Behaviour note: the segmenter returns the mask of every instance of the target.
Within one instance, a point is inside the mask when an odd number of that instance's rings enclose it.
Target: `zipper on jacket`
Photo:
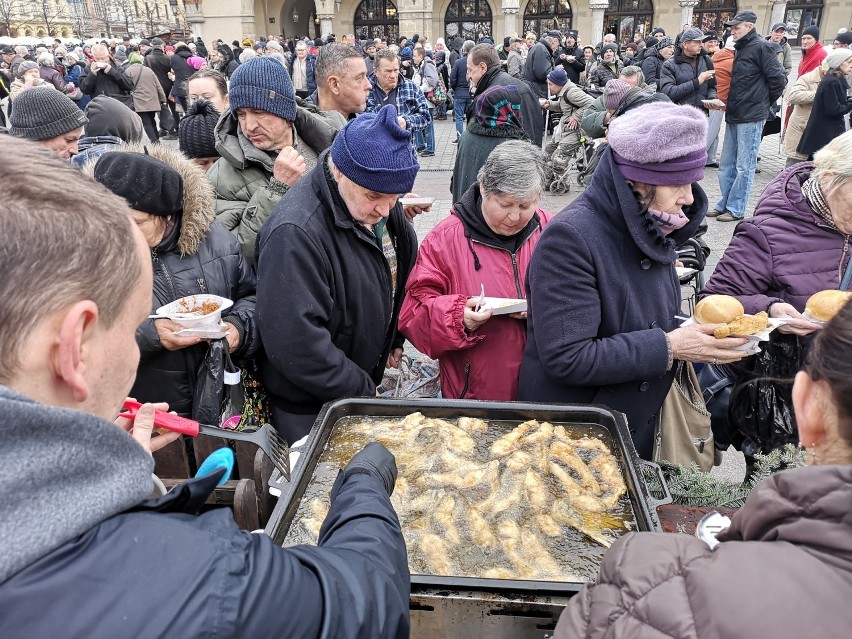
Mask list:
[[[205,280],[202,278],[196,278],[196,280],[199,290],[201,294],[204,294],[209,293],[208,292]]]
[[[469,361],[465,365],[465,382],[462,390],[460,394],[459,399],[464,399],[469,389],[470,375],[471,365]]]
[[[850,236],[845,234],[844,239],[844,243],[838,270],[839,281],[841,284],[845,273],[844,265],[844,261],[849,249],[849,244]]]
[[[480,244],[484,246],[508,253],[511,258],[516,289],[518,299],[525,299],[523,295],[522,288],[520,282],[516,253],[511,252],[501,247],[496,246],[470,238],[472,242]]]
[[[159,269],[163,272],[168,286],[172,295],[172,301],[176,300],[180,297],[177,293],[171,275],[163,261],[158,256],[156,249],[152,249],[151,252],[155,272],[159,266]]]

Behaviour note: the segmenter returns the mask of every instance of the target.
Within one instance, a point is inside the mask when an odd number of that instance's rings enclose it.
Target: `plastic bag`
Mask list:
[[[440,392],[439,362],[421,354],[415,355],[414,357],[404,354],[397,369],[387,368],[380,384],[377,388],[377,394],[382,397],[393,398],[409,397],[414,398],[423,398],[438,397]]]
[[[759,451],[766,454],[789,443],[796,444],[799,438],[792,402],[792,388],[795,375],[801,367],[803,356],[802,348],[797,336],[773,333],[770,341],[762,343],[763,351],[751,358],[750,369],[740,379],[732,390],[729,408],[729,419],[732,427],[738,430],[741,435],[755,444]]]
[[[227,397],[225,385],[232,385],[240,382],[240,372],[233,364],[230,357],[228,344],[225,339],[211,340],[207,353],[198,371],[193,401],[192,419],[204,424],[218,426],[221,421]]]

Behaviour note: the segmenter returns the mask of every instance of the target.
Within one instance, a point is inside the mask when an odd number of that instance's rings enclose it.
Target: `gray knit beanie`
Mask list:
[[[28,71],[39,68],[39,65],[35,62],[28,60],[23,60],[19,65],[16,75],[16,78],[23,79],[25,73]]]
[[[255,109],[271,113],[289,121],[294,121],[296,116],[295,91],[288,72],[281,63],[271,57],[258,57],[241,64],[233,73],[230,80],[229,95],[230,109],[232,113],[243,108]]]
[[[85,115],[69,97],[51,87],[36,87],[23,92],[16,98],[10,121],[9,133],[13,136],[37,141],[50,139],[64,134],[84,126],[89,121]]]

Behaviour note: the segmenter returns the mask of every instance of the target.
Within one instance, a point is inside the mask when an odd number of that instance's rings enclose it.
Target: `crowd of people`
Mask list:
[[[166,43],[160,38],[87,47],[4,48],[0,85],[9,95],[8,135],[0,135],[0,150],[11,162],[2,213],[0,338],[5,356],[0,369],[0,475],[10,490],[0,509],[0,539],[19,540],[0,561],[0,636],[34,635],[51,624],[74,636],[201,634],[214,622],[198,608],[217,609],[216,628],[222,635],[407,636],[409,581],[404,539],[389,500],[397,475],[393,455],[376,443],[357,453],[337,479],[317,547],[276,548],[268,538],[239,530],[225,511],[196,512],[220,476],[194,478],[166,495],[151,500],[151,455],[176,437],[153,433],[153,407],[193,415],[200,367],[211,344],[155,310],[184,296],[210,293],[232,301],[222,313],[222,343],[236,363],[255,372],[270,403],[273,426],[291,445],[308,434],[323,404],[344,397],[375,396],[387,369],[399,367],[405,341],[439,362],[442,398],[601,404],[625,414],[638,456],[651,460],[661,412],[680,362],[701,364],[735,384],[749,356],[742,337],[715,338],[716,324],[680,326],[681,288],[675,269],[681,246],[700,240],[709,220],[742,223],[701,295],[730,294],[750,313],[766,311],[807,354],[792,395],[801,442],[811,451],[810,466],[761,483],[712,553],[699,539],[641,533],[622,537],[605,558],[599,579],[569,603],[554,636],[755,634],[767,616],[742,613],[735,628],[723,613],[752,591],[781,594],[784,584],[809,585],[807,614],[776,611],[771,636],[840,636],[847,612],[825,609],[848,582],[851,408],[852,303],[824,328],[803,313],[806,300],[820,289],[848,289],[852,275],[852,133],[848,129],[852,37],[839,33],[831,52],[822,48],[816,26],[804,30],[796,79],[783,23],[761,37],[754,12],[741,10],[718,35],[688,25],[672,39],[661,28],[626,45],[607,33],[599,45],[582,47],[578,32],[462,40],[325,38]],[[422,159],[436,155],[435,121],[451,117],[456,134],[450,212],[419,243],[412,221],[430,206],[410,204]],[[781,119],[788,167],[771,181],[746,220],[764,127]],[[559,213],[543,209],[542,193],[593,149],[586,190]],[[481,302],[487,296],[527,301],[527,311],[499,315]],[[125,570],[144,575],[153,596],[124,598]],[[116,417],[127,394],[145,404],[134,421]],[[709,580],[728,576],[724,597],[704,606]],[[62,594],[85,581],[92,597],[83,609]],[[721,199],[711,203],[701,183],[717,167]],[[732,587],[729,576],[740,565],[753,565],[750,581]],[[42,601],[56,602],[47,612],[32,613]],[[730,444],[720,426],[717,447]]]

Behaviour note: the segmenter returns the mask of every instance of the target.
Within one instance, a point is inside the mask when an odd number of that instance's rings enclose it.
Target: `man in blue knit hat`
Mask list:
[[[230,108],[218,122],[214,132],[216,149],[221,157],[206,174],[215,190],[217,219],[235,233],[246,256],[253,259],[257,233],[283,194],[316,165],[318,155],[330,146],[341,124],[339,120],[327,116],[315,109],[296,105],[294,87],[286,69],[272,57],[257,57],[239,66],[231,76],[229,95]]]
[[[386,367],[395,365],[401,356],[403,340],[396,328],[406,282],[417,255],[417,238],[397,198],[412,189],[419,167],[412,148],[410,132],[400,126],[395,106],[389,104],[376,113],[365,113],[350,121],[337,136],[330,150],[319,155],[316,168],[284,195],[258,236],[257,322],[265,354],[259,362],[265,385],[272,399],[275,426],[291,444],[307,434],[324,402],[344,397],[374,395]]]

